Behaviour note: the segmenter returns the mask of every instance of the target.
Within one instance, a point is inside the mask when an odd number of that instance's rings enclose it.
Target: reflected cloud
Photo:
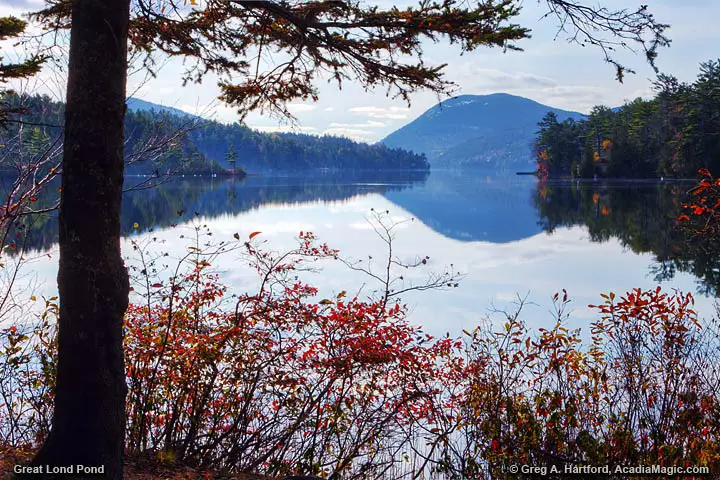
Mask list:
[[[470,330],[494,308],[511,312],[517,308],[518,295],[528,298],[522,317],[531,328],[552,325],[552,294],[566,288],[571,299],[571,326],[587,328],[588,321],[598,318],[596,311],[586,306],[602,302],[600,294],[612,291],[620,294],[635,288],[653,288],[658,285],[648,270],[654,259],[653,253],[634,253],[612,236],[602,242],[592,241],[592,226],[553,226],[551,234],[537,228],[538,216],[526,218],[522,212],[535,188],[534,182],[514,184],[509,189],[507,181],[480,182],[466,181],[473,189],[464,187],[460,178],[444,184],[441,175],[433,172],[426,185],[391,193],[392,183],[351,181],[340,192],[337,179],[321,186],[317,177],[304,183],[292,178],[253,178],[247,183],[220,182],[210,190],[194,189],[188,184],[178,191],[180,200],[193,200],[188,208],[208,208],[196,216],[177,218],[172,194],[165,190],[136,204],[129,200],[122,207],[131,217],[123,221],[157,226],[154,231],[134,234],[133,239],[143,242],[154,239],[171,260],[187,254],[187,231],[194,223],[207,224],[214,241],[232,241],[236,232],[244,242],[254,230],[262,232],[255,240],[265,248],[282,251],[295,247],[298,231],[314,231],[320,241],[340,250],[342,256],[363,260],[363,264],[379,272],[387,254],[386,246],[368,222],[372,208],[379,212],[389,211],[391,221],[414,219],[395,231],[394,256],[404,260],[427,256],[431,259],[423,269],[401,271],[406,281],[423,282],[431,272],[438,272],[452,264],[455,271],[466,273],[459,286],[442,291],[409,292],[402,300],[411,307],[411,321],[435,335],[460,335],[463,329]],[[380,287],[375,280],[334,261],[313,263],[322,272],[297,272],[301,279],[319,287],[321,299],[343,290],[365,297]],[[238,294],[256,288],[256,274],[233,253],[218,263],[222,281]],[[37,260],[33,268],[49,287],[38,294],[53,295],[57,247],[48,247],[53,259]],[[531,224],[530,231],[518,224],[513,235],[502,230],[513,223],[498,223],[488,215],[496,210],[512,212]],[[170,200],[170,211],[178,226],[173,227],[141,217],[146,209],[161,209],[163,199]],[[695,292],[695,277],[680,272],[662,288]],[[436,226],[449,224],[446,217],[455,214],[466,222],[454,224],[475,236],[460,237]],[[696,308],[701,315],[713,314],[713,297],[696,296]],[[439,202],[440,209],[412,209],[418,199]],[[131,266],[135,261],[129,238],[123,238],[123,251]],[[470,213],[480,199],[489,205],[482,215]],[[488,237],[509,239],[489,242],[477,233],[488,232]],[[511,191],[514,195],[502,196],[503,191]]]

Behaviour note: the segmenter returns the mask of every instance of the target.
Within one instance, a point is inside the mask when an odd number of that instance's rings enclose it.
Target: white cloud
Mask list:
[[[507,72],[495,69],[483,68],[475,68],[469,70],[468,75],[477,80],[476,87],[498,91],[506,91],[521,88],[547,88],[557,86],[558,82],[551,78],[524,72]]]
[[[228,123],[233,123],[239,121],[239,115],[236,109],[227,105],[220,103],[214,107],[213,112],[212,118],[219,122]]]
[[[388,124],[384,122],[370,120],[362,123],[347,123],[331,122],[328,127],[351,128],[381,128],[387,126]]]
[[[315,110],[318,106],[310,104],[295,103],[291,103],[287,105],[287,109],[292,113],[307,112]]]
[[[44,3],[42,0],[0,0],[0,15],[21,15],[29,10],[34,11],[40,9]]]
[[[364,115],[374,118],[401,119],[406,119],[411,109],[393,106],[389,107],[365,106],[361,107],[353,107],[348,109],[349,112],[357,114]]]
[[[356,128],[352,128],[335,127],[331,128],[328,128],[323,131],[323,135],[330,135],[344,137],[349,138],[353,140],[360,141],[368,141],[369,136],[373,136],[374,132],[367,130]]]

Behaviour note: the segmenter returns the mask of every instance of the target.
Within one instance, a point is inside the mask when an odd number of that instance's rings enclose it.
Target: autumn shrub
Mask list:
[[[293,473],[316,474],[338,478],[378,478],[409,460],[407,445],[422,424],[426,428],[432,418],[442,376],[440,358],[449,356],[458,341],[447,338],[436,341],[408,323],[405,306],[385,296],[374,300],[362,300],[342,292],[331,299],[317,300],[318,290],[296,279],[293,274],[317,260],[337,258],[338,252],[318,243],[312,233],[300,232],[298,248],[279,254],[260,249],[252,242],[239,243],[241,256],[259,273],[259,292],[231,297],[212,269],[205,250],[193,245],[186,259],[187,271],[176,271],[164,282],[145,283],[144,302],[131,305],[126,314],[125,352],[129,388],[127,406],[127,440],[130,453],[154,452],[171,462],[277,475]]]
[[[713,176],[711,172],[703,168],[698,171],[700,178],[699,182],[688,192],[687,199],[682,205],[683,213],[677,219],[680,230],[687,236],[687,245],[695,251],[699,252],[704,256],[715,258],[720,254],[718,239],[720,238],[720,179]],[[714,270],[711,275],[715,277],[719,274]]]
[[[30,451],[42,441],[49,431],[52,413],[52,397],[55,374],[57,345],[54,326],[57,312],[56,298],[44,299],[44,308],[38,319],[23,323],[19,323],[0,329],[0,450],[11,447],[14,453]]]
[[[608,293],[595,309],[599,317],[587,331],[569,328],[569,297],[565,291],[554,296],[555,318],[551,328],[532,330],[523,321],[522,301],[516,312],[497,312],[459,339],[448,336],[436,339],[410,323],[397,292],[455,286],[454,273],[431,274],[426,283],[407,284],[392,276],[392,268],[425,268],[427,257],[404,263],[391,255],[380,271],[340,257],[339,252],[319,242],[312,233],[300,232],[296,248],[276,253],[263,245],[259,232],[228,242],[211,242],[209,232],[199,225],[191,228],[186,251],[175,259],[150,236],[132,239],[134,261],[129,263],[134,293],[124,321],[127,377],[127,451],[130,458],[152,458],[154,462],[203,470],[249,472],[271,475],[310,474],[339,479],[460,478],[508,478],[509,465],[557,466],[562,473],[567,465],[632,465],[705,466],[720,470],[720,329],[716,320],[699,320],[690,294],[636,289],[620,297]],[[58,309],[51,298],[38,324],[0,330],[0,446],[28,452],[39,445],[49,429],[55,361],[53,317]],[[362,299],[342,291],[326,298],[301,278],[322,261],[337,261],[378,281],[377,296]],[[258,274],[255,293],[233,293],[221,283],[217,266],[229,260],[244,262]],[[392,228],[382,224],[377,230],[392,252]]]
[[[580,329],[567,329],[567,293],[555,297],[557,317],[555,326],[532,335],[517,314],[509,315],[501,329],[489,325],[468,333],[464,396],[461,400],[462,418],[456,423],[457,437],[451,447],[444,449],[439,466],[442,470],[464,478],[503,478],[509,465],[555,466],[559,472],[572,465],[657,465],[669,467],[707,466],[713,471],[720,469],[720,411],[718,364],[720,357],[717,322],[700,323],[693,309],[693,296],[676,292],[668,295],[659,288],[653,290],[634,290],[619,299],[613,294],[603,295],[605,302],[595,307],[602,318],[590,324],[590,338],[583,337]]]

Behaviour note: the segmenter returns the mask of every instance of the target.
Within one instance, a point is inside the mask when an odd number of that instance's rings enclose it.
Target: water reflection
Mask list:
[[[710,239],[694,236],[676,219],[682,213],[681,206],[688,197],[688,192],[694,182],[602,183],[558,182],[539,186],[534,197],[534,203],[538,211],[543,231],[552,233],[560,227],[586,226],[592,242],[605,242],[613,238],[619,240],[620,244],[636,254],[652,253],[656,261],[649,268],[657,282],[672,280],[678,272],[688,272],[697,278],[698,292],[715,297],[720,291],[720,245]]]
[[[122,232],[124,236],[137,232],[166,227],[187,221],[194,216],[215,217],[225,214],[236,214],[270,205],[281,204],[289,205],[305,202],[345,201],[359,195],[378,194],[403,190],[426,181],[429,172],[419,170],[387,170],[383,171],[356,171],[341,176],[334,174],[305,176],[295,175],[267,177],[263,176],[249,176],[241,180],[224,177],[177,177],[148,188],[145,184],[147,180],[141,177],[128,177],[125,183],[129,191],[124,193],[122,206]],[[58,228],[55,213],[44,215],[37,215],[29,220],[28,236],[24,240],[27,251],[48,250],[57,242]],[[45,190],[45,196],[39,199],[38,207],[46,207],[56,202],[59,183]]]
[[[282,251],[295,245],[294,238],[298,231],[314,231],[322,240],[352,258],[383,258],[385,246],[364,219],[371,209],[388,210],[399,220],[415,217],[399,231],[394,253],[404,260],[430,255],[429,271],[439,271],[451,263],[466,275],[458,288],[442,292],[431,291],[402,298],[412,306],[412,319],[434,334],[472,329],[492,306],[510,311],[517,296],[530,295],[525,317],[531,326],[547,326],[552,320],[550,299],[555,292],[567,287],[573,302],[573,317],[580,327],[598,315],[586,306],[600,302],[600,292],[625,292],[633,288],[654,288],[660,280],[668,281],[665,287],[695,292],[697,277],[708,294],[718,292],[718,253],[716,245],[688,244],[686,235],[673,222],[689,184],[588,184],[558,183],[538,186],[532,178],[480,178],[467,174],[434,171],[428,176],[426,172],[386,172],[353,177],[328,176],[249,177],[245,180],[186,178],[154,188],[127,193],[123,205],[123,232],[136,238],[157,238],[165,241],[162,248],[173,256],[182,256],[188,246],[178,238],[193,217],[206,224],[219,242],[260,230],[268,248]],[[45,249],[52,256],[32,264],[33,270],[48,288],[41,293],[51,295],[55,292],[57,227],[52,218],[44,216],[29,236],[34,247]],[[322,274],[306,279],[328,296],[341,291],[370,293],[373,281],[353,274],[340,264],[324,264]],[[224,282],[237,292],[254,290],[255,274],[230,258],[222,264]],[[713,313],[712,297],[698,298],[697,310],[706,315]],[[127,238],[122,245],[130,263],[134,254]]]
[[[585,226],[592,242],[605,242],[613,238],[636,254],[652,253],[656,261],[649,267],[656,281],[669,281],[679,272],[692,273],[698,280],[698,291],[715,297],[720,291],[720,246],[705,239],[690,239],[675,221],[692,183],[649,182],[645,183],[601,183],[556,182],[537,185],[534,179],[525,177],[479,177],[474,172],[428,171],[358,171],[348,175],[251,176],[239,181],[229,178],[177,178],[154,187],[127,191],[123,199],[122,231],[124,235],[180,224],[197,215],[212,219],[225,214],[236,214],[275,205],[293,205],[310,202],[348,201],[359,196],[380,194],[444,237],[465,242],[508,243],[530,238],[542,232],[552,233],[563,227]],[[29,218],[30,225],[23,239],[28,250],[48,250],[57,240],[57,223],[54,213]],[[48,188],[45,196],[37,204],[42,208],[56,201],[56,189]],[[125,184],[136,185],[144,179],[128,178]]]
[[[513,176],[487,177],[476,171],[433,171],[428,180],[407,190],[391,192],[384,194],[388,199],[410,212],[428,226],[447,237],[463,241],[484,241],[499,243],[515,241],[530,237],[542,231],[538,223],[538,214],[531,200],[535,187],[534,178]]]

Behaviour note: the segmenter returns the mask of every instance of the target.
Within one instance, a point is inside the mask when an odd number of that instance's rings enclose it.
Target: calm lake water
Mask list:
[[[330,175],[258,176],[239,181],[216,178],[181,178],[154,188],[128,192],[124,200],[123,231],[139,243],[154,237],[165,242],[155,248],[176,258],[186,252],[191,224],[207,224],[214,241],[231,240],[236,232],[244,239],[257,230],[265,247],[280,251],[292,247],[299,231],[310,231],[348,257],[373,262],[384,257],[386,248],[368,221],[371,210],[387,212],[394,221],[414,220],[397,227],[394,251],[399,259],[410,261],[418,256],[430,258],[424,269],[404,274],[406,280],[421,281],[431,272],[439,272],[451,265],[464,275],[458,287],[442,291],[410,292],[402,298],[411,308],[411,321],[423,325],[428,333],[459,335],[463,329],[471,329],[494,308],[512,310],[519,295],[528,299],[523,317],[533,328],[553,324],[552,295],[565,287],[572,300],[571,325],[582,326],[598,316],[586,305],[603,302],[599,293],[623,293],[635,287],[650,288],[659,285],[696,293],[696,307],[701,315],[711,315],[720,277],[716,257],[701,249],[693,251],[674,224],[675,212],[691,183],[589,183],[559,182],[539,187],[534,177],[485,177],[478,173],[433,171],[429,174],[421,172],[358,173],[349,178]],[[39,283],[35,291],[52,296],[57,269],[56,224],[50,219],[32,231],[28,241],[36,252],[25,270]],[[345,290],[367,296],[379,285],[335,262],[326,262],[320,272],[303,274],[303,278],[321,289],[321,298]],[[216,264],[224,281],[236,292],[251,290],[257,283],[255,275],[232,253]],[[136,262],[127,237],[122,244],[129,263]],[[129,186],[143,179],[129,178]]]

